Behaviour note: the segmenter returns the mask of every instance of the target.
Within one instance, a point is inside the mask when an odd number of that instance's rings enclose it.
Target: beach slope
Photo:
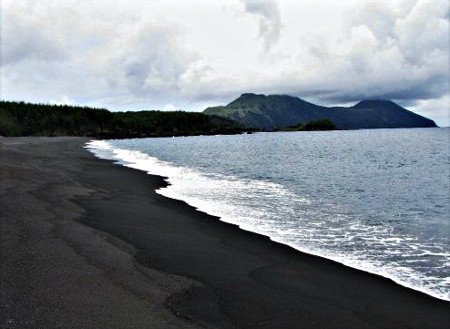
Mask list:
[[[96,158],[83,148],[88,139],[63,137],[59,138],[0,138],[0,189],[1,265],[0,328],[334,328],[434,328],[448,328],[450,324],[450,304],[398,285],[387,279],[349,268],[325,259],[301,253],[291,248],[271,241],[265,237],[245,231],[198,211],[184,203],[158,195],[154,190],[166,184],[161,177],[152,176]]]

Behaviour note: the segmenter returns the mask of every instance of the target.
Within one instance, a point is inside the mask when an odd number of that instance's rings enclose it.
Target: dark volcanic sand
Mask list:
[[[400,286],[389,280],[349,268],[333,262],[298,252],[293,249],[273,242],[262,236],[240,230],[213,217],[199,212],[184,203],[160,196],[153,190],[165,184],[163,179],[97,159],[81,147],[88,140],[79,138],[0,138],[1,297],[0,312],[0,328],[298,328],[450,328],[450,304]]]

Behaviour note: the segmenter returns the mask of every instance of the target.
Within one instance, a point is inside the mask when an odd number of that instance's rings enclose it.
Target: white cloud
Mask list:
[[[56,105],[68,105],[73,106],[77,105],[75,101],[64,95],[58,99],[54,99],[49,101],[49,104]]]
[[[7,1],[2,10],[2,36],[1,59],[3,87],[2,95],[9,94],[15,98],[25,98],[38,99],[41,92],[47,100],[59,99],[64,95],[71,98],[96,103],[96,99],[101,98],[108,100],[109,104],[139,103],[141,98],[154,99],[159,102],[164,99],[169,99],[179,90],[178,81],[190,63],[195,59],[195,55],[184,48],[180,40],[178,27],[167,24],[161,24],[153,19],[148,22],[143,14],[134,12],[133,8],[127,7],[116,13],[113,11],[100,13],[93,8],[61,5],[56,2],[42,3],[32,1],[16,3]],[[106,4],[99,1],[97,6]]]
[[[5,11],[1,16],[2,20],[1,33],[1,61],[2,67],[7,65],[18,64],[23,61],[29,59],[39,60],[44,62],[63,60],[67,56],[62,40],[56,35],[50,34],[47,28],[47,22],[37,19],[23,19],[23,16],[27,15],[27,8],[22,6],[11,6],[3,8]]]
[[[450,95],[447,94],[439,98],[435,99],[420,100],[416,102],[411,106],[411,110],[417,113],[426,117],[432,117],[440,126],[445,127],[450,127]]]
[[[442,100],[449,96],[449,10],[447,0],[404,0],[384,2],[368,0],[327,1],[221,0],[193,3],[179,0],[164,1],[120,0],[112,2],[103,0],[23,1],[4,0],[1,4],[1,98],[44,102],[67,99],[77,103],[118,109],[175,108],[201,110],[204,104],[225,103],[244,92],[255,92],[292,94],[322,103],[355,102],[364,98],[391,98],[440,120],[445,120],[446,105]]]
[[[282,87],[307,96],[311,93],[331,100],[350,101],[365,98],[422,99],[438,97],[448,91],[448,66],[449,52],[448,45],[449,23],[444,5],[445,1],[435,0],[431,1],[404,1],[414,5],[397,7],[377,4],[379,9],[374,11],[372,2],[361,8],[359,14],[338,37],[321,35],[316,43],[310,40],[304,47],[297,62],[280,75],[284,77],[279,83]]]
[[[102,74],[110,79],[111,83],[122,88],[126,88],[130,92],[137,96],[160,97],[165,96],[170,97],[179,91],[179,78],[184,74],[191,62],[195,61],[195,55],[182,48],[177,31],[171,28],[163,27],[149,24],[141,27],[134,32],[128,34],[124,37],[116,39],[107,49],[111,54],[102,65],[103,70]]]

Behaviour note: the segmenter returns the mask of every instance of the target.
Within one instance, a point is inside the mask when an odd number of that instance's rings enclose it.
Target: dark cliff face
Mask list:
[[[273,130],[279,128],[303,124],[310,121],[325,119],[329,119],[340,129],[394,128],[431,127],[437,127],[433,121],[405,109],[389,100],[364,100],[351,107],[327,107],[319,106],[296,97],[284,95],[261,95],[248,93],[243,95],[225,106],[208,108],[204,112],[205,114],[216,115],[235,120],[249,127],[253,127],[265,130]]]

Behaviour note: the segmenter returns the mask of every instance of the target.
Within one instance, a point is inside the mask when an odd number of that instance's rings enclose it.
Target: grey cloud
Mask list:
[[[385,98],[401,100],[416,99],[427,99],[439,97],[449,92],[449,46],[448,42],[449,34],[449,21],[447,17],[447,6],[444,1],[428,0],[419,0],[415,1],[405,1],[405,8],[400,12],[393,10],[379,8],[374,15],[373,3],[364,8],[359,25],[353,28],[364,27],[367,36],[354,34],[350,37],[354,40],[353,48],[345,56],[340,58],[340,65],[334,67],[335,83],[339,87],[339,75],[342,83],[337,94],[337,99],[376,98]],[[357,40],[366,38],[373,37],[373,43],[365,44],[358,44]],[[335,61],[336,53],[332,49],[328,51],[332,57],[330,61]],[[367,47],[370,51],[360,51],[358,46]]]
[[[273,93],[288,93],[303,97],[312,97],[331,102],[351,102],[369,98],[375,98],[401,100],[414,100],[438,98],[449,93],[449,30],[448,9],[445,0],[406,0],[400,9],[377,3],[370,3],[362,8],[347,25],[347,29],[337,41],[323,36],[316,42],[312,41],[303,45],[303,50],[307,50],[292,67],[280,69],[276,75],[256,77],[249,80],[246,90]]]
[[[284,51],[290,51],[289,56],[284,58],[274,49],[263,54],[242,53],[244,65],[229,59],[221,53],[202,54],[202,48],[189,51],[185,37],[188,32],[177,27],[175,23],[166,23],[149,15],[135,3],[126,5],[126,13],[118,13],[112,4],[89,1],[75,10],[57,1],[9,1],[6,7],[2,1],[2,38],[1,42],[2,68],[2,96],[33,101],[68,99],[78,102],[116,108],[148,105],[154,108],[169,103],[176,105],[183,104],[223,103],[245,92],[291,94],[330,103],[353,102],[365,98],[387,98],[413,104],[422,100],[439,99],[449,94],[449,26],[448,5],[446,0],[403,0],[397,8],[390,2],[372,2],[353,14],[342,33],[306,36],[294,47],[295,39]],[[275,1],[240,0],[248,14],[258,19],[260,36],[267,51],[277,42],[282,46],[286,40],[279,38],[282,24],[280,10]],[[428,109],[435,103],[427,102]]]
[[[259,33],[264,42],[264,50],[269,51],[273,44],[274,44],[279,40],[281,32],[282,24],[280,10],[278,4],[275,0],[240,0],[244,4],[244,8],[246,12],[257,17],[259,21]]]
[[[40,94],[41,99],[73,99],[85,102],[90,100],[107,99],[109,104],[113,104],[115,99],[120,103],[124,101],[142,103],[151,99],[160,103],[176,95],[180,77],[196,57],[183,48],[180,39],[180,31],[168,24],[163,25],[151,24],[138,15],[121,15],[112,11],[98,16],[95,4],[75,10],[70,6],[54,2],[49,4],[32,1],[24,1],[19,4],[11,3],[2,7],[2,36],[1,43],[3,94],[16,99],[38,99]],[[130,11],[135,12],[131,5]],[[46,88],[44,93],[41,88]]]
[[[0,65],[4,67],[12,64],[16,64],[28,59],[47,61],[57,61],[65,59],[67,54],[61,41],[53,35],[48,35],[45,26],[41,22],[28,19],[25,13],[27,7],[20,6],[2,7],[1,24],[1,40],[2,46],[0,49]]]
[[[384,3],[369,3],[361,8],[348,23],[338,39],[330,35],[321,35],[302,42],[301,52],[296,60],[267,67],[267,70],[250,67],[244,71],[240,68],[224,70],[211,65],[206,72],[188,70],[184,76],[183,85],[184,95],[194,100],[210,100],[236,96],[247,91],[266,93],[292,94],[302,97],[311,97],[329,102],[353,102],[369,98],[391,99],[404,101],[439,98],[449,93],[449,31],[448,8],[445,0],[404,0],[399,7]],[[249,12],[260,10],[268,15],[270,6],[260,7],[256,1],[250,1],[246,7]]]
[[[147,25],[140,28],[135,34],[129,35],[125,38],[114,44],[114,47],[120,47],[126,50],[113,57],[108,62],[114,73],[113,79],[117,79],[120,84],[124,84],[131,92],[137,95],[157,95],[162,96],[165,94],[173,95],[179,88],[179,80],[187,68],[190,63],[194,60],[195,56],[186,51],[179,46],[178,36],[175,30],[152,25]],[[104,67],[108,71],[109,67]]]

